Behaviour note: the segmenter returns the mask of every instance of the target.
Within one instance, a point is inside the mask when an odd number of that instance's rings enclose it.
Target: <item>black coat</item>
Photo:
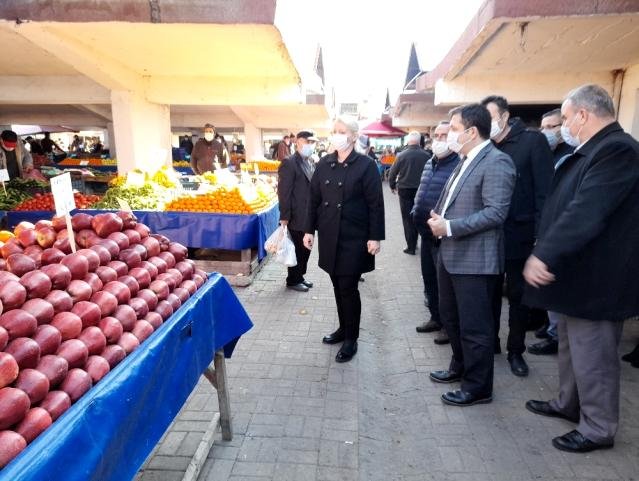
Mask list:
[[[384,221],[384,205],[381,180],[375,162],[367,156],[352,151],[343,164],[338,163],[336,152],[323,157],[317,166],[311,182],[311,192],[305,233],[318,233],[319,255],[319,267],[331,275],[356,275],[374,270],[374,256],[367,253],[367,240],[383,240],[385,228]]]
[[[278,171],[278,195],[280,215],[280,220],[284,220],[288,221],[288,229],[296,231],[304,231],[310,193],[310,180],[311,176],[307,174],[302,166],[303,159],[298,152],[281,162]]]
[[[514,119],[510,126],[511,130],[500,143],[495,144],[497,148],[511,157],[515,165],[517,176],[508,216],[504,224],[504,231],[505,253],[506,259],[525,259],[530,253],[534,244],[544,202],[550,186],[554,170],[553,154],[544,135],[537,131],[526,130],[525,124],[518,119]]]
[[[558,167],[546,203],[541,221],[538,241],[532,253],[546,264],[557,279],[552,283],[538,289],[527,285],[524,303],[575,317],[596,320],[622,320],[639,314],[639,176],[639,143],[623,131],[618,123],[614,122],[600,131]]]

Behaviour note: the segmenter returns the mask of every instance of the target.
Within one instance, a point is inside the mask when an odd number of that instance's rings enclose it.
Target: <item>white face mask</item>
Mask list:
[[[447,136],[447,144],[449,149],[454,152],[460,153],[464,145],[471,141],[471,139],[463,143],[459,143],[458,139],[461,134],[466,132],[466,129],[462,132],[455,132],[451,130]]]
[[[492,139],[500,135],[503,131],[505,127],[505,123],[504,126],[500,126],[501,117],[497,120],[492,120],[491,125],[490,138]]]
[[[214,138],[214,134],[210,132],[206,132],[204,135],[205,140],[209,142],[211,142]]]
[[[574,137],[570,132],[570,128],[574,122],[576,115],[569,125],[562,124],[561,129],[561,133],[562,137],[567,144],[573,147],[578,147],[581,143],[579,139],[579,135],[583,126],[580,127],[576,135]]]
[[[351,143],[346,134],[341,134],[335,133],[331,135],[330,140],[331,145],[338,151],[343,151],[347,150]]]
[[[437,158],[442,158],[446,156],[450,151],[447,141],[433,141],[432,146],[432,150],[434,154]]]
[[[301,149],[300,154],[303,158],[307,158],[311,156],[314,152],[315,148],[314,144],[304,144]]]
[[[557,133],[552,130],[545,129],[541,131],[545,136],[548,142],[551,149],[551,150],[555,150],[555,149],[559,143],[559,139],[557,135]]]

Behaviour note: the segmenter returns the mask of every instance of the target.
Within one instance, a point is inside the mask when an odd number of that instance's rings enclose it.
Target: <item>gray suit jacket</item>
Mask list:
[[[442,238],[439,252],[445,268],[450,274],[483,275],[491,275],[503,273],[504,267],[503,224],[507,216],[516,178],[516,170],[511,158],[490,144],[482,149],[470,163],[457,184],[444,217],[450,221],[451,237]],[[441,213],[445,199],[447,186],[443,191],[435,208],[436,213]]]

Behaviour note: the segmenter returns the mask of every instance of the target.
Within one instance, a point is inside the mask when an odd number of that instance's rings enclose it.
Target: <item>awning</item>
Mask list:
[[[31,135],[39,134],[45,132],[53,133],[68,132],[78,132],[77,130],[72,128],[63,126],[55,125],[12,125],[13,130],[16,134],[20,136]]]
[[[379,137],[402,137],[408,134],[404,131],[378,121],[370,124],[363,128],[360,133],[374,138]]]

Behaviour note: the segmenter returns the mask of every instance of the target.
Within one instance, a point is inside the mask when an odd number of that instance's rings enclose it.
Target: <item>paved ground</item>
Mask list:
[[[308,278],[317,284],[308,295],[288,291],[283,288],[284,269],[273,263],[266,266],[251,287],[236,291],[256,326],[239,343],[232,359],[228,361],[235,438],[230,442],[216,441],[200,478],[207,481],[230,480],[362,480],[460,480],[477,481],[580,480],[639,480],[639,371],[624,363],[622,377],[622,422],[615,449],[586,455],[571,455],[554,450],[549,440],[574,428],[567,422],[533,415],[524,409],[526,399],[548,399],[557,387],[556,357],[527,356],[531,369],[530,377],[521,380],[511,375],[504,355],[496,357],[494,403],[468,408],[445,407],[440,400],[442,386],[428,381],[428,371],[448,366],[450,347],[433,345],[432,335],[417,335],[413,327],[426,318],[418,258],[405,255],[397,198],[386,191],[387,235],[376,269],[361,286],[363,305],[362,329],[357,357],[347,365],[334,363],[337,346],[323,346],[320,337],[336,328],[336,314],[329,277],[317,268],[314,253]],[[139,475],[141,481],[179,481],[218,403],[208,382],[202,381]],[[639,322],[627,324],[621,351],[629,351],[639,337]]]

